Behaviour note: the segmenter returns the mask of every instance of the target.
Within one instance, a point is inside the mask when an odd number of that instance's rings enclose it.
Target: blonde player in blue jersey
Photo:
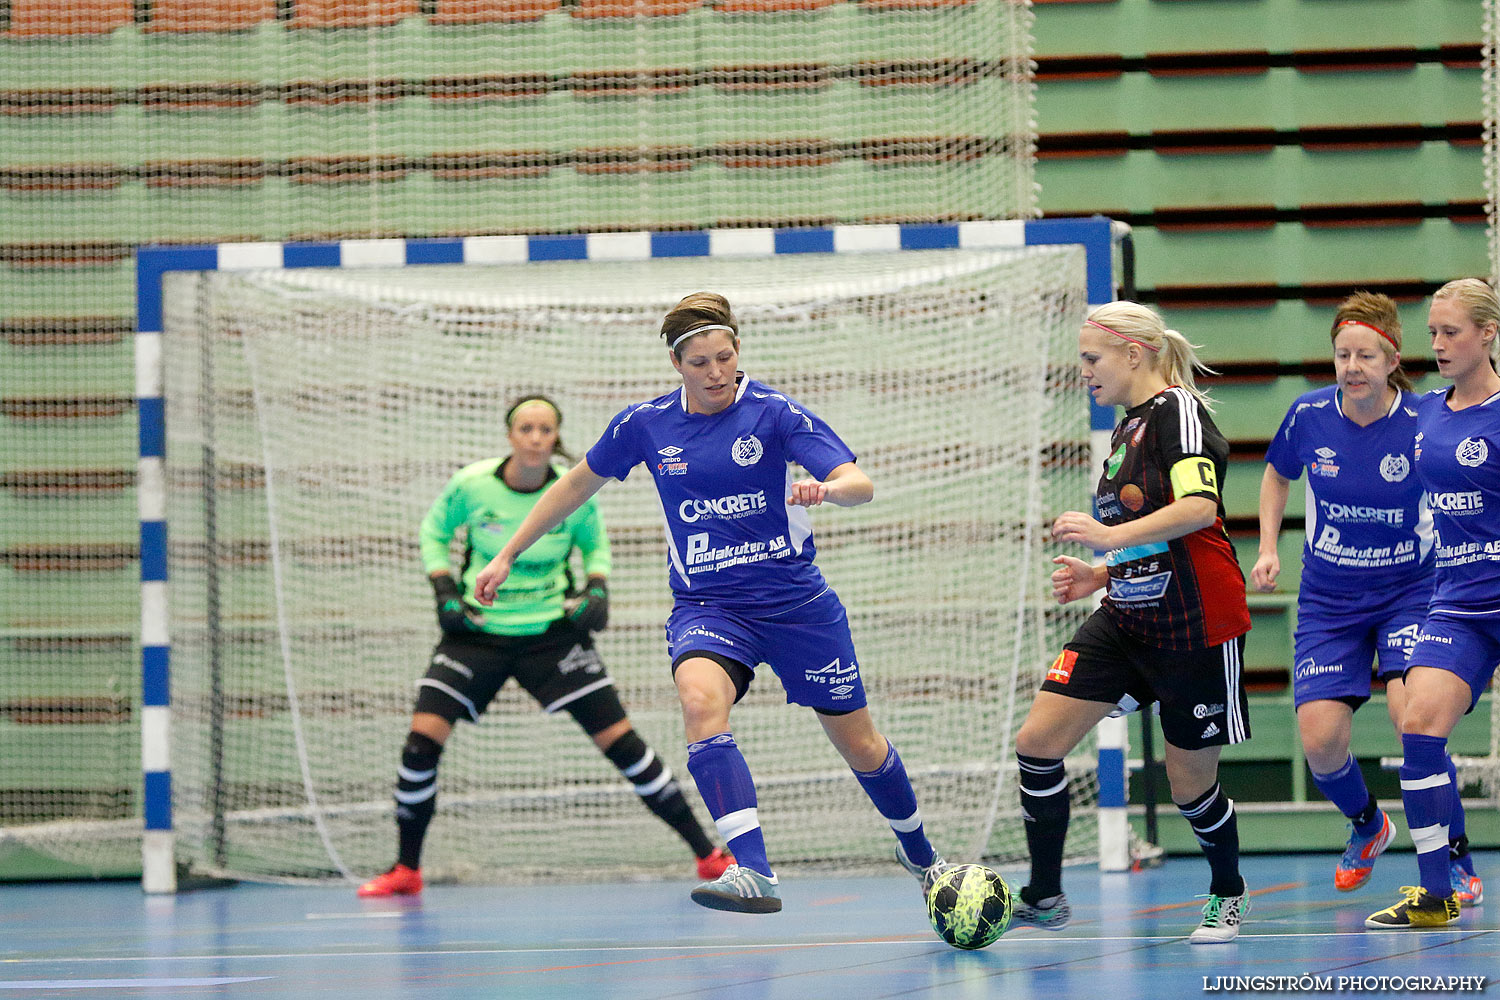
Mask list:
[[[826,503],[852,507],[872,500],[873,486],[850,450],[824,422],[794,400],[738,371],[740,333],[729,303],[721,295],[701,291],[685,298],[667,314],[660,328],[682,385],[659,397],[621,410],[580,464],[563,476],[478,577],[475,597],[486,604],[511,572],[517,553],[592,497],[611,478],[623,480],[634,466],[645,463],[655,483],[665,518],[669,578],[675,604],[666,624],[668,650],[684,717],[690,771],[737,864],[691,891],[694,901],[711,908],[757,913],[779,911],[782,903],[758,819],[755,785],[729,725],[730,707],[744,695],[762,661],[772,667],[792,702],[809,707],[897,838],[897,858],[927,888],[945,865],[925,835],[916,799],[900,757],[871,720],[845,610],[817,568],[808,507]],[[794,461],[815,477],[792,481],[790,466]]]
[[[1277,543],[1292,481],[1306,473],[1306,530],[1294,641],[1294,701],[1303,750],[1317,787],[1349,820],[1352,832],[1333,876],[1338,891],[1353,891],[1368,882],[1376,859],[1392,843],[1395,827],[1368,788],[1350,749],[1353,713],[1370,698],[1373,667],[1386,685],[1388,715],[1399,734],[1404,700],[1402,677],[1431,595],[1434,564],[1432,518],[1413,462],[1419,400],[1401,367],[1402,332],[1396,303],[1385,295],[1357,292],[1339,304],[1331,329],[1336,385],[1307,392],[1293,402],[1270,446],[1260,492],[1260,547],[1251,578],[1258,591],[1273,591],[1280,571]],[[1451,879],[1459,898],[1471,906],[1483,897],[1468,853],[1456,783],[1452,785],[1455,817],[1450,831]]]
[[[398,835],[397,862],[359,888],[359,896],[415,895],[423,889],[420,860],[427,829],[434,814],[440,756],[457,720],[477,723],[491,701],[512,676],[548,712],[569,712],[610,762],[630,781],[646,806],[685,840],[696,856],[699,878],[717,877],[734,859],[710,842],[669,770],[635,731],[590,636],[607,625],[610,550],[605,528],[593,504],[584,505],[558,529],[524,550],[508,583],[488,613],[481,613],[463,598],[480,566],[498,550],[534,505],[553,488],[561,472],[552,463],[561,454],[561,411],[546,397],[533,396],[517,401],[504,415],[511,454],[474,463],[455,473],[420,525],[421,554],[435,594],[441,637],[422,681],[400,763],[395,794]],[[568,599],[572,551],[579,551],[588,583],[577,598]],[[467,535],[459,582],[452,578],[449,545],[461,527]]]
[[[1460,902],[1452,884],[1449,854],[1453,793],[1446,742],[1457,722],[1474,707],[1500,662],[1500,375],[1496,371],[1496,349],[1500,328],[1500,298],[1485,281],[1465,278],[1442,286],[1433,296],[1427,322],[1440,375],[1453,383],[1421,398],[1414,463],[1433,513],[1435,533],[1435,579],[1433,592],[1404,676],[1406,698],[1401,720],[1403,757],[1400,775],[1405,816],[1417,853],[1419,885],[1403,887],[1400,901],[1366,918],[1369,929],[1441,928],[1459,920]]]

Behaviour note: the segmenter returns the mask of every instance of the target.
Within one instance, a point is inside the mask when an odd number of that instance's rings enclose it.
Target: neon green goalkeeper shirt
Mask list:
[[[563,615],[568,559],[573,548],[580,550],[585,575],[607,576],[612,565],[605,527],[593,498],[518,556],[490,608],[478,606],[469,600],[477,575],[513,535],[542,494],[554,483],[562,470],[556,468],[542,488],[530,493],[513,491],[499,474],[504,458],[490,458],[458,470],[431,507],[420,526],[420,549],[427,574],[451,570],[450,544],[460,528],[467,530],[459,588],[486,632],[507,635],[539,635]]]

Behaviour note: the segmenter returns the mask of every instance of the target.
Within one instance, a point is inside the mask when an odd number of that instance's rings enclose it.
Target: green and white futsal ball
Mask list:
[[[982,865],[966,864],[956,866],[943,873],[933,884],[927,896],[928,915],[933,928],[940,938],[953,947],[968,950],[984,948],[999,938],[1009,926],[1013,905],[1012,894],[1008,885],[998,873]]]

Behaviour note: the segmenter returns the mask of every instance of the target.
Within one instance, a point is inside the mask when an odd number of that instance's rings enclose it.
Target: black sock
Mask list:
[[[697,858],[707,857],[713,850],[713,845],[694,816],[688,803],[671,773],[633,729],[620,737],[604,751],[605,755],[634,786],[643,803],[656,815],[675,830],[687,843]]]
[[[1449,845],[1449,857],[1450,861],[1457,861],[1469,854],[1469,840],[1465,834],[1455,838],[1450,838]]]
[[[1062,759],[1032,757],[1017,753],[1022,812],[1031,861],[1030,884],[1022,890],[1023,899],[1029,904],[1061,893],[1061,871],[1065,839],[1070,816],[1070,804],[1068,782]]]
[[[408,734],[402,755],[395,795],[398,832],[398,862],[411,868],[419,868],[422,848],[428,826],[435,812],[436,779],[439,758],[444,746],[426,735],[413,731]]]
[[[1229,897],[1243,895],[1246,887],[1238,869],[1239,849],[1237,822],[1232,800],[1224,794],[1220,785],[1216,782],[1213,787],[1188,803],[1178,805],[1178,809],[1191,826],[1210,865],[1212,876],[1210,891],[1214,896]]]
[[[1379,810],[1378,802],[1372,792],[1369,797],[1366,805],[1357,816],[1351,818],[1352,823],[1356,830],[1368,827],[1373,821]]]

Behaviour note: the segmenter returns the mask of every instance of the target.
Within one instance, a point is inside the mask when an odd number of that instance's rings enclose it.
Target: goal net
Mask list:
[[[1500,136],[1497,132],[1497,122],[1500,118],[1500,73],[1497,69],[1497,47],[1500,43],[1500,0],[1483,0],[1484,56],[1483,74],[1484,128],[1484,180],[1487,199],[1490,282],[1500,282],[1500,208],[1496,204],[1500,194]],[[1490,744],[1487,757],[1455,758],[1461,782],[1478,784],[1482,795],[1495,807],[1500,807],[1500,689],[1492,682],[1489,697],[1490,702],[1489,719]]]
[[[803,402],[842,432],[878,486],[873,504],[813,511],[821,566],[848,608],[877,722],[904,754],[933,837],[950,856],[1024,857],[1010,739],[1047,664],[1086,609],[1060,609],[1048,599],[1049,518],[1089,496],[1087,404],[1075,387],[1075,331],[1086,309],[1082,248],[1056,247],[635,261],[579,261],[347,270],[216,271],[168,275],[164,293],[174,809],[179,856],[205,871],[262,879],[365,875],[389,866],[396,846],[390,792],[415,693],[438,633],[415,536],[421,516],[457,467],[505,451],[504,408],[521,394],[546,393],[562,405],[564,443],[579,456],[621,407],[666,391],[676,379],[656,334],[662,314],[688,291],[717,289],[733,302],[743,327],[742,368]],[[688,854],[566,715],[548,716],[510,684],[477,726],[459,725],[444,756],[424,871],[438,880],[526,880],[586,869],[604,875],[685,874]],[[777,865],[849,869],[890,863],[891,835],[807,710],[792,706],[766,668],[734,714],[735,730],[757,781],[768,845]],[[599,493],[614,550],[611,622],[598,644],[637,730],[671,766],[708,824],[686,771],[681,720],[665,657],[662,625],[669,607],[660,507],[649,477],[638,472]],[[1072,775],[1075,816],[1088,814],[1097,790],[1085,747]],[[1074,823],[1072,853],[1095,851],[1093,823]]]

